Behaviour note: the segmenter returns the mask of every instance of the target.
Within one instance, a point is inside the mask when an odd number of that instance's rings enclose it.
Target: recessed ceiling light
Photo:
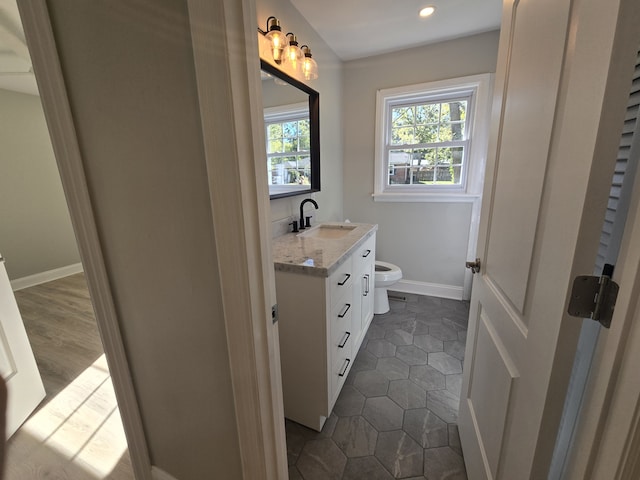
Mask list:
[[[435,11],[435,7],[433,6],[428,6],[423,8],[422,8],[419,13],[420,17],[427,17],[432,15]]]

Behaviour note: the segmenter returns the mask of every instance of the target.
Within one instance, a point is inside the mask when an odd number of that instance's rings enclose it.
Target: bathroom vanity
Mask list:
[[[349,223],[325,223],[299,233],[290,233],[274,239],[273,250],[278,306],[280,349],[285,417],[320,432],[335,403],[373,316],[375,245],[377,225]]]

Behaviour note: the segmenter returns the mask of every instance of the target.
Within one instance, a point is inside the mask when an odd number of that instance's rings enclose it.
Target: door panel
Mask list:
[[[518,312],[523,313],[540,207],[540,203],[547,164],[539,160],[547,158],[560,77],[560,67],[562,63],[569,7],[569,2],[562,2],[562,8],[554,7],[555,13],[553,18],[547,18],[548,4],[556,0],[546,0],[542,2],[515,1],[511,15],[511,43],[507,61],[509,66],[504,81],[504,104],[500,127],[501,132],[496,159],[499,165],[494,194],[495,198],[491,214],[490,229],[491,239],[485,261],[487,265],[486,273],[502,291],[506,300],[512,303]],[[523,138],[535,139],[523,148]],[[544,36],[539,30],[544,23]],[[526,316],[521,319],[526,323]]]
[[[473,382],[469,384],[468,404],[487,464],[486,466],[495,478],[497,474],[499,456],[502,445],[502,438],[507,416],[510,398],[515,382],[519,375],[515,363],[500,338],[496,329],[479,305],[480,316],[475,323],[477,327],[473,349]]]
[[[8,397],[6,432],[7,439],[14,433],[38,405],[45,396],[44,387],[27,336],[9,281],[4,264],[0,255],[0,373],[7,383]]]
[[[591,273],[598,248],[601,226],[605,215],[609,185],[614,169],[626,101],[616,84],[623,69],[611,68],[611,55],[619,50],[616,28],[623,19],[618,10],[620,3],[634,0],[591,1],[555,0],[508,0],[504,3],[495,92],[478,250],[483,269],[474,277],[459,418],[459,429],[469,480],[499,479],[510,480],[546,478],[581,323],[565,312],[574,276]]]

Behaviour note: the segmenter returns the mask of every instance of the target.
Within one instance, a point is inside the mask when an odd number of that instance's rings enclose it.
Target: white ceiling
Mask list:
[[[350,60],[488,31],[499,28],[502,0],[291,0],[293,4],[341,59]],[[32,72],[30,59],[15,0],[0,0],[0,88],[36,95],[38,94],[35,78]],[[431,17],[423,19],[418,16],[418,10],[427,5],[436,6],[436,12]]]
[[[35,78],[31,69],[31,62],[15,0],[0,0],[0,88],[36,95],[38,94]]]
[[[500,25],[502,0],[290,0],[293,4],[339,57],[344,60],[350,60],[465,36],[498,29]],[[420,18],[418,13],[421,8],[429,5],[437,7],[435,13],[429,18]]]

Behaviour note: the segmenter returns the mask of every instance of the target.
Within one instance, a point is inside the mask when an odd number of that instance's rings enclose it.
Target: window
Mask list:
[[[265,109],[264,115],[267,158],[268,177],[269,185],[304,186],[307,190],[310,185],[311,166],[310,159],[310,126],[308,108],[308,103],[299,104]]]
[[[480,195],[481,182],[475,177],[483,171],[486,154],[486,144],[488,116],[488,96],[490,76],[486,74],[418,85],[380,90],[377,99],[376,162],[376,183],[373,197],[379,201],[423,201],[443,196],[450,198],[457,196]]]

